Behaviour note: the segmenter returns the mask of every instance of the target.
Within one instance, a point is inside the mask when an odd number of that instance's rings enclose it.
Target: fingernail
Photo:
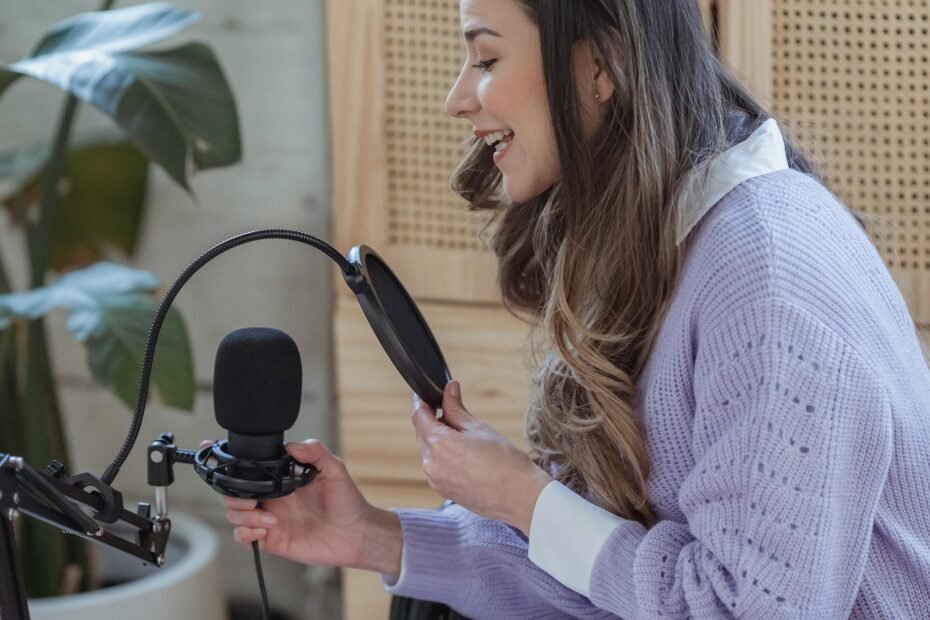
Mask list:
[[[420,400],[420,396],[419,398],[418,394],[414,393],[412,397],[412,404],[414,408],[420,407],[419,406],[421,401]]]
[[[262,516],[260,520],[264,523],[268,525],[273,525],[277,523],[277,518],[273,515],[268,514]]]
[[[267,532],[267,530],[263,528],[256,528],[254,531],[257,536],[264,536]]]
[[[450,387],[450,391],[454,397],[458,398],[461,396],[460,391],[460,385],[457,380],[452,382]]]

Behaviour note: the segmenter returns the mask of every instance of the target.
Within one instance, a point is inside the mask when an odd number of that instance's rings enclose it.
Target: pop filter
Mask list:
[[[345,258],[357,267],[357,274],[349,274],[343,270],[344,278],[355,294],[364,313],[382,347],[407,384],[419,395],[422,400],[435,409],[441,407],[445,385],[452,379],[441,351],[430,329],[413,300],[398,279],[380,256],[368,246],[360,245],[352,248]]]

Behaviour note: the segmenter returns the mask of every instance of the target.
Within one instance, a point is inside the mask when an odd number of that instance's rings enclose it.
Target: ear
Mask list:
[[[589,41],[584,40],[576,43],[574,50],[575,69],[580,91],[585,98],[589,96],[598,103],[607,103],[614,94],[615,87],[603,60]]]
[[[615,86],[608,72],[604,67],[603,60],[599,57],[595,57],[593,61],[595,65],[596,69],[594,73],[594,81],[597,89],[596,91],[599,96],[599,103],[605,103],[611,99],[615,91]]]

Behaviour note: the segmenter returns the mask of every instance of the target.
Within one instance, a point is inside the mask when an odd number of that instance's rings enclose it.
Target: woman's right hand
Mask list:
[[[374,507],[363,496],[341,460],[332,454],[318,440],[309,440],[303,443],[288,443],[287,452],[299,462],[316,466],[318,473],[311,483],[284,497],[265,501],[261,509],[256,508],[256,501],[227,497],[223,500],[227,507],[227,520],[235,526],[234,536],[237,542],[247,545],[258,540],[261,550],[306,564],[322,566],[343,566],[372,570],[395,577],[399,574],[402,544],[402,534],[397,516],[392,512]]]

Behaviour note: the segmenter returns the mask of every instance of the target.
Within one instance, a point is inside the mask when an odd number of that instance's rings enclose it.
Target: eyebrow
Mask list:
[[[464,35],[465,40],[469,42],[473,41],[477,36],[484,34],[492,35],[493,36],[499,37],[503,36],[491,29],[486,27],[480,27],[478,28],[472,29],[465,32]]]

